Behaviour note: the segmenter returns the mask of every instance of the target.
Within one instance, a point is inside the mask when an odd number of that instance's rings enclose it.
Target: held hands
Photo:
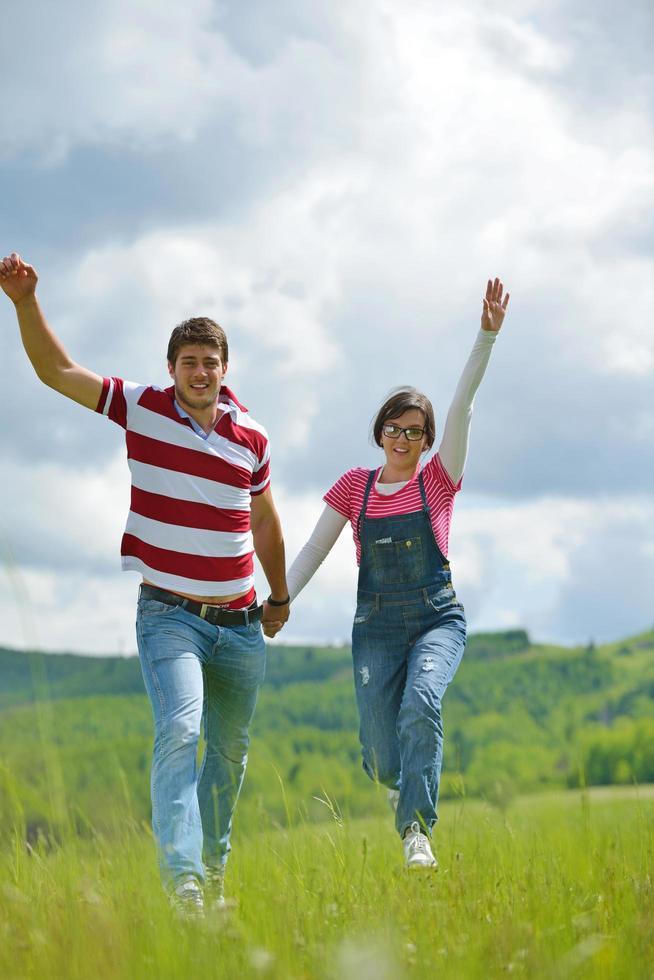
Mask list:
[[[283,627],[288,620],[290,613],[290,603],[286,603],[281,606],[277,605],[271,606],[268,601],[264,601],[263,606],[263,612],[262,625],[264,634],[269,638],[273,638]]]
[[[0,287],[15,304],[22,300],[34,295],[38,279],[37,273],[33,267],[25,263],[16,252],[0,260]]]
[[[508,292],[502,299],[503,289],[503,283],[496,277],[494,281],[488,280],[485,297],[483,300],[483,309],[481,319],[481,329],[497,333],[501,328],[506,312],[510,296]]]

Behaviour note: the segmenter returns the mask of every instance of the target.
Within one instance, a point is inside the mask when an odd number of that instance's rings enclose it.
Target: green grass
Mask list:
[[[55,847],[42,840],[31,849],[20,842],[0,852],[0,975],[4,978],[195,978],[320,978],[354,980],[421,977],[638,978],[654,977],[654,798],[651,793],[622,788],[614,792],[560,793],[518,799],[503,812],[477,801],[444,803],[436,838],[440,867],[437,872],[405,873],[390,817],[265,830],[238,825],[227,877],[227,891],[234,904],[230,910],[198,924],[183,924],[172,918],[157,878],[152,841],[143,827],[124,828],[114,837],[68,838]]]

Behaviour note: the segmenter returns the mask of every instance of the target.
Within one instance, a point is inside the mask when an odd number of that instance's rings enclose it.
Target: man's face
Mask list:
[[[174,365],[168,362],[169,373],[174,382],[177,401],[187,409],[202,410],[216,404],[221,384],[228,365],[223,365],[217,348],[209,345],[189,344],[181,347]]]

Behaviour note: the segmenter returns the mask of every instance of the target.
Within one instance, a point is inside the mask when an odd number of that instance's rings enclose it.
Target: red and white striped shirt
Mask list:
[[[431,521],[435,537],[443,556],[447,556],[450,526],[455,496],[461,487],[462,478],[454,485],[437,453],[425,465],[422,470],[425,491],[430,510]],[[354,468],[346,472],[323,497],[324,501],[351,523],[356,550],[356,561],[360,565],[361,549],[357,526],[370,469]],[[399,490],[391,495],[380,495],[373,482],[366,509],[366,516],[372,518],[384,517],[415,512],[423,509],[417,474]]]
[[[269,444],[266,430],[253,419],[226,385],[220,388],[219,403],[225,409],[212,432],[205,439],[196,432],[189,418],[178,413],[173,386],[165,389],[139,385],[117,378],[105,378],[97,410],[125,429],[128,461],[132,479],[130,510],[121,546],[122,569],[139,571],[150,582],[165,589],[202,596],[228,595],[248,591],[253,587],[253,542],[250,527],[251,496],[262,493],[269,484]]]

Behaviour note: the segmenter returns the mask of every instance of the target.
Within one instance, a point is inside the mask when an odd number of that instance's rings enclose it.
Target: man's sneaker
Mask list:
[[[437,863],[432,852],[429,839],[422,831],[418,822],[414,822],[407,830],[404,837],[403,842],[406,865],[407,869],[422,868],[432,868],[437,866]]]
[[[205,873],[205,891],[208,908],[213,911],[222,910],[226,908],[226,901],[224,895],[224,880],[225,870],[223,865],[219,867],[207,867]]]
[[[171,894],[170,899],[172,907],[177,914],[181,917],[188,920],[195,920],[203,918],[204,908],[203,895],[201,887],[199,883],[195,877],[190,877],[178,885]]]
[[[396,814],[397,810],[399,801],[399,790],[395,789],[388,789],[388,803],[392,811]]]

